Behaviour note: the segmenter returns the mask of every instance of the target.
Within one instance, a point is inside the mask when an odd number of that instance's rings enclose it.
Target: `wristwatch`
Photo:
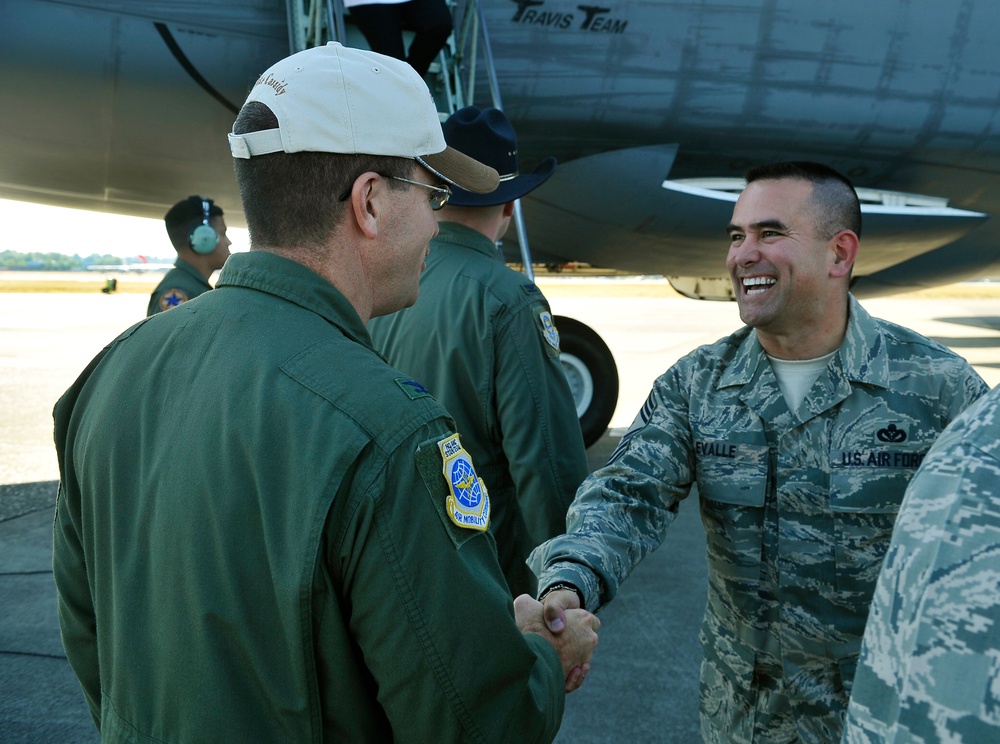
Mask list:
[[[558,590],[572,591],[579,597],[581,609],[584,605],[584,599],[581,591],[576,586],[566,582],[558,582],[547,587],[539,594],[538,601],[543,601],[548,594]]]

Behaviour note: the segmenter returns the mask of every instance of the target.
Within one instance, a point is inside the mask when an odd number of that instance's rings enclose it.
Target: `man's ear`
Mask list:
[[[382,180],[378,174],[373,172],[366,172],[357,178],[352,187],[348,204],[348,217],[355,221],[360,231],[368,238],[376,238],[378,233],[378,222],[381,215],[382,199],[384,192]]]
[[[831,239],[832,261],[830,268],[830,276],[837,278],[849,276],[855,262],[859,248],[859,238],[853,231],[844,229]]]

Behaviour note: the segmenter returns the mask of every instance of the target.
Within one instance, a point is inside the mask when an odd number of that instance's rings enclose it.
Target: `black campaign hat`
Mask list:
[[[477,194],[452,186],[452,195],[448,201],[448,205],[482,207],[500,205],[526,195],[547,180],[555,170],[558,161],[552,157],[545,158],[530,174],[519,174],[517,140],[513,127],[501,110],[494,108],[480,109],[474,106],[469,106],[455,112],[441,125],[448,146],[495,169],[501,177],[497,189],[487,194]]]

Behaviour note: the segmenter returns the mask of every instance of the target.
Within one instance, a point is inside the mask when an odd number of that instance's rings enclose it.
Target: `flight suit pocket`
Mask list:
[[[703,498],[724,504],[763,508],[765,502],[768,470],[768,447],[764,445],[724,441],[695,440],[695,448],[697,480],[699,492]]]
[[[888,470],[869,468],[833,468],[831,474],[829,504],[831,511],[837,513],[896,514],[907,486],[916,469],[900,469]]]
[[[709,559],[713,566],[712,581],[719,585],[719,591],[730,596],[739,596],[746,592],[754,593],[759,582],[764,509],[768,486],[768,449],[766,445],[696,441],[695,450],[697,457],[697,483],[702,520],[705,529]]]
[[[860,617],[865,617],[877,577],[890,541],[899,506],[914,469],[853,468],[832,468],[829,501],[835,532],[836,575],[838,590],[845,593],[842,601],[856,601]]]

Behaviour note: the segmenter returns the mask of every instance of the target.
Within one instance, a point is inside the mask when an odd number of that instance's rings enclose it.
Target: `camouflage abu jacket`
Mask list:
[[[840,734],[869,604],[904,489],[938,434],[968,405],[987,391],[986,385],[963,359],[913,331],[870,317],[851,296],[846,339],[797,409],[790,411],[754,330],[747,328],[688,354],[656,381],[648,399],[610,461],[583,483],[567,517],[568,533],[539,546],[529,560],[542,588],[562,580],[580,587],[590,611],[610,601],[636,564],[659,545],[680,503],[696,484],[707,540],[709,587],[702,637],[704,649],[700,711],[706,741],[836,741]]]
[[[969,409],[942,434],[908,488],[873,599],[847,719],[844,741],[851,744],[942,742],[969,744],[1000,741],[1000,661],[1000,591],[1000,387],[979,404]]]

